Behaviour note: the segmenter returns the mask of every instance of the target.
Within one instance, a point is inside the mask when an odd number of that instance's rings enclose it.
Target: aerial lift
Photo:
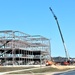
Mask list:
[[[64,41],[64,39],[60,28],[58,20],[56,16],[50,6],[49,8],[53,15],[56,21],[58,28],[62,41],[64,48],[66,56],[66,61],[63,62],[64,65],[69,65],[70,63],[70,58],[67,50],[66,45]]]

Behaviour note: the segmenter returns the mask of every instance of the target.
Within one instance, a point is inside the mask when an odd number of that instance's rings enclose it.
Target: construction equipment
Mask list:
[[[51,61],[47,60],[46,62],[46,66],[56,65],[56,63],[54,61],[50,60]]]
[[[51,61],[46,61],[46,66],[52,65],[54,63]]]
[[[65,44],[61,30],[59,24],[58,20],[56,16],[50,6],[49,8],[53,15],[56,21],[59,31],[62,41],[64,48],[67,60],[66,58],[66,61],[63,63],[66,65],[70,64],[67,62],[70,61],[70,58]]]

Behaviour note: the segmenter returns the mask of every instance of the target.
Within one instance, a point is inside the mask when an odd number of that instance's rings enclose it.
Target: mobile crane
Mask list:
[[[62,33],[60,28],[58,20],[56,16],[51,8],[50,6],[49,8],[53,15],[56,21],[58,28],[62,41],[64,48],[67,60],[66,58],[66,61],[63,62],[64,65],[69,65],[70,63],[70,59],[66,46]]]

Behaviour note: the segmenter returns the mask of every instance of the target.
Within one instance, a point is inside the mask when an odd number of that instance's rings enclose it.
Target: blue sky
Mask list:
[[[58,19],[62,33],[68,50],[70,57],[75,57],[75,1],[73,0],[0,0],[0,30],[16,30],[20,31],[33,35],[41,35],[46,37],[50,39],[51,39],[51,55],[54,56],[65,56],[65,53],[61,39],[57,26],[57,25],[53,16],[49,9],[49,7],[53,7],[52,8],[56,15]]]

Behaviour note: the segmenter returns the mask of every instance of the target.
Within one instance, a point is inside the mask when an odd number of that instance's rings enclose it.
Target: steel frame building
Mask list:
[[[39,64],[37,65],[41,64],[45,64],[46,59],[47,60],[50,60],[50,40],[42,36],[38,35],[32,35],[34,36],[18,31],[7,30],[3,31],[0,31],[0,64],[3,65],[35,65]]]

